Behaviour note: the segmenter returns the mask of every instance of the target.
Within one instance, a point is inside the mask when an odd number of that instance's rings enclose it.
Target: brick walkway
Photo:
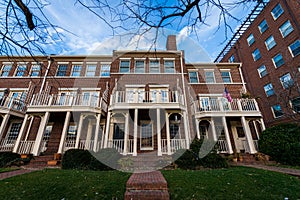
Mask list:
[[[136,173],[132,174],[128,181],[127,180],[126,187],[125,200],[169,200],[169,196],[167,183],[161,172],[157,171],[141,173]]]
[[[17,170],[8,172],[0,173],[0,180],[1,180],[11,177],[24,174],[29,173],[33,171],[34,171],[36,170],[21,169],[19,170]]]
[[[264,165],[260,164],[252,164],[240,163],[235,164],[238,166],[243,166],[250,167],[254,168],[267,170],[272,171],[283,173],[299,177],[300,179],[300,170],[297,169],[285,168],[273,166]]]

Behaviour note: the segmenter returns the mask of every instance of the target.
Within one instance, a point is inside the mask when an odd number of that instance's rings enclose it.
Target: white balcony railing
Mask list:
[[[0,100],[0,107],[11,110],[15,111],[24,112],[26,111],[26,106],[25,102],[17,98],[9,97],[2,97]]]
[[[111,95],[111,104],[126,103],[176,103],[183,104],[183,96],[177,91],[165,91],[161,92],[157,91],[158,92],[148,91],[116,91],[115,93]]]
[[[18,151],[19,154],[31,154],[35,143],[35,141],[21,141],[20,144]]]
[[[186,149],[186,140],[184,139],[171,139],[170,142],[170,149],[171,153],[173,153],[180,149]],[[162,153],[166,153],[168,152],[167,149],[167,139],[162,139],[161,142],[162,149]]]
[[[1,140],[0,141],[0,152],[5,152],[12,151],[16,141],[15,139],[3,139]]]
[[[64,95],[54,94],[50,95],[40,94],[34,94],[29,106],[45,106],[43,105],[52,106],[62,106],[87,107],[91,107],[95,108],[99,107],[106,112],[107,108],[107,103],[100,97],[92,95]]]
[[[207,99],[209,98],[205,98],[203,99],[198,100],[194,103],[195,107],[195,111],[198,112],[212,112],[221,111],[225,112],[240,111],[247,111],[245,112],[254,111],[259,111],[259,108],[257,103],[255,99],[233,99],[231,103],[225,99],[215,98]]]

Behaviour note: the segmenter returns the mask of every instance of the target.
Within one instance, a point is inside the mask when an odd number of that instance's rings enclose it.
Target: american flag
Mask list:
[[[226,98],[228,98],[226,99],[230,102],[234,101],[233,100],[231,96],[226,87],[225,87],[223,96]]]

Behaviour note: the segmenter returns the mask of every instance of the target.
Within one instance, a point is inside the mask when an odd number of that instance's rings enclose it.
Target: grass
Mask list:
[[[16,167],[12,167],[10,168],[0,168],[0,173],[8,172],[13,171],[21,169]]]
[[[176,171],[162,171],[162,172],[168,183],[171,199],[189,200],[208,199],[249,199],[253,200],[258,199],[283,199],[287,197],[290,199],[300,199],[300,179],[288,175],[262,170],[243,167],[233,167],[227,169],[192,171],[174,170]]]
[[[47,169],[46,170],[34,172],[6,179],[0,181],[0,186],[1,190],[0,195],[0,200],[13,199],[31,200],[40,199],[70,200],[75,199],[110,199],[108,200],[117,199],[124,199],[125,187],[130,174],[117,171],[87,171],[69,170]]]

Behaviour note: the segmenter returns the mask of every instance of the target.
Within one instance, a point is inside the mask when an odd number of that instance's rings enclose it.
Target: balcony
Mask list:
[[[55,94],[49,95],[39,94],[35,94],[32,99],[29,105],[28,106],[28,112],[53,111],[86,111],[95,112],[99,113],[103,111],[106,112],[107,110],[107,102],[102,98],[97,96],[91,95],[63,95]]]
[[[233,99],[232,102],[228,102],[227,99],[223,98],[200,98],[200,99],[194,102],[194,106],[195,112],[196,117],[215,116],[256,116],[261,117],[261,113],[259,109],[258,105],[255,99]]]
[[[25,102],[17,98],[11,97],[2,97],[0,100],[0,113],[4,113],[4,114],[8,113],[16,116],[23,117],[26,111],[26,106]]]
[[[183,109],[184,102],[183,95],[181,94],[177,91],[162,91],[158,92],[148,91],[116,91],[115,93],[111,95],[110,108],[108,109],[122,109],[139,108],[143,108],[148,109],[152,107],[159,108],[159,107],[163,108],[182,109]]]

